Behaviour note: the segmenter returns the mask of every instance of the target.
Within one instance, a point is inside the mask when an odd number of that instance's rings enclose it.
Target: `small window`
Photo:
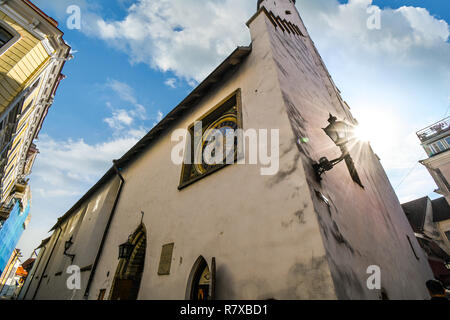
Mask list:
[[[432,151],[432,155],[438,154],[447,150],[448,149],[444,144],[444,140],[440,141],[438,141],[434,143],[430,146],[433,152]]]
[[[181,175],[179,190],[230,164],[234,163],[238,160],[240,153],[238,141],[238,129],[242,129],[240,110],[240,91],[238,90],[219,104],[189,127],[188,132],[186,153]],[[234,141],[233,145],[226,145],[229,140]]]
[[[99,293],[98,299],[96,300],[104,300],[105,295],[106,293],[106,289],[101,289]]]
[[[0,28],[0,48],[1,48],[5,45],[11,40],[13,39],[13,35],[4,28],[1,25]]]
[[[447,189],[447,191],[450,191],[450,185],[446,178],[443,174],[441,170],[439,169],[435,169],[437,170],[434,170],[438,176],[439,178],[445,186]]]
[[[445,232],[445,234],[448,240],[450,241],[450,229],[449,231]]]

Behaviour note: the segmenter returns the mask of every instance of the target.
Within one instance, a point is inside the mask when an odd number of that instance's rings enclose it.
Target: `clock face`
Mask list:
[[[195,146],[196,159],[202,159],[201,163],[193,165],[197,174],[203,174],[217,166],[220,165],[226,164],[227,156],[227,150],[228,152],[228,158],[235,160],[237,153],[237,139],[235,136],[235,132],[238,128],[236,114],[232,113],[228,113],[223,115],[217,120],[212,123],[204,130],[202,138],[198,145]],[[232,137],[233,145],[227,147],[226,142],[228,136]],[[220,139],[216,139],[215,135],[218,130],[222,134]],[[217,150],[222,150],[221,155],[217,155],[215,154]],[[204,151],[208,146],[208,151]]]

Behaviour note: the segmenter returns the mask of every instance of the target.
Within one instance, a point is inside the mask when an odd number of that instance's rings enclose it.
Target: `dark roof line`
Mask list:
[[[51,236],[43,240],[42,241],[41,243],[35,250],[39,249],[43,247],[50,241],[51,237]]]
[[[405,214],[409,221],[412,227],[415,232],[422,232],[424,227],[426,213],[427,205],[430,200],[428,196],[426,196],[403,204],[401,205]]]
[[[204,80],[180,103],[149,132],[116,162],[118,168],[123,169],[141,153],[146,148],[154,141],[170,126],[184,114],[184,112],[201,99],[205,92],[212,88],[219,80],[222,75],[231,70],[242,62],[250,53],[252,49],[250,45],[237,47],[208,77]],[[50,231],[54,231],[60,225],[70,217],[84,202],[104,184],[112,178],[115,174],[114,167],[111,167],[95,185],[70,209],[63,216],[59,218],[57,222]]]

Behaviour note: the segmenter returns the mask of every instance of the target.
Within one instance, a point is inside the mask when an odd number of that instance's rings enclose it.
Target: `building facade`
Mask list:
[[[5,272],[8,260],[16,246],[20,238],[27,226],[31,217],[30,211],[31,201],[29,187],[27,187],[26,195],[27,196],[20,200],[15,200],[15,203],[8,219],[4,222],[0,231],[0,276],[4,270]]]
[[[401,205],[415,233],[417,239],[422,248],[427,254],[430,266],[432,269],[436,279],[440,280],[445,285],[450,287],[450,207],[444,197],[432,200],[428,197],[424,197]]]
[[[19,249],[14,249],[6,265],[5,270],[0,277],[0,298],[6,297],[10,297],[13,295],[16,288],[16,281],[17,279],[16,272],[20,265],[20,258],[22,257],[21,253]]]
[[[425,282],[434,277],[379,160],[368,144],[354,140],[344,146],[340,130],[336,136],[321,129],[328,125],[357,125],[348,106],[342,99],[310,37],[292,0],[258,1],[258,10],[248,22],[252,41],[250,46],[238,48],[137,144],[120,159],[114,162],[112,167],[55,225],[51,237],[42,243],[38,258],[21,293],[20,299],[294,299],[428,299]],[[243,129],[245,148],[221,154],[210,152],[211,158],[230,156],[231,162],[227,166],[210,160],[195,161],[195,156],[214,145],[222,147],[220,138],[209,140],[210,129],[215,129],[234,140],[240,137],[230,135],[237,129]],[[380,286],[368,287],[368,277],[378,268],[380,272]],[[267,158],[270,151],[279,169],[269,173],[272,162]],[[69,285],[79,275],[80,287]]]
[[[438,186],[438,188],[435,192],[439,193],[445,197],[448,203],[450,203],[450,116],[418,132],[417,133],[423,147],[428,155],[428,159],[422,160],[421,162],[428,170]]]
[[[70,56],[70,47],[66,45],[62,37],[63,33],[57,28],[58,23],[46,15],[28,0],[9,0],[0,2],[0,271],[4,268],[5,259],[11,255],[24,229],[22,220],[28,218],[31,196],[27,177],[31,172],[34,161],[39,151],[34,143],[38,135],[48,111],[53,101],[59,83],[64,77],[61,72],[65,62]]]
[[[53,102],[54,96],[59,83],[62,78],[61,71],[65,62],[69,56],[70,47],[66,45],[62,37],[63,33],[57,28],[58,23],[46,15],[28,0],[9,0],[0,2],[0,153],[0,175],[1,179],[0,192],[0,220],[7,220],[17,200],[23,198],[28,182],[26,178],[30,173],[38,150],[33,142],[37,137],[48,110]]]

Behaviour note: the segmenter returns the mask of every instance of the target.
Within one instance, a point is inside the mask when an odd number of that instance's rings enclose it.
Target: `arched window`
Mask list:
[[[200,256],[194,264],[189,277],[186,298],[193,301],[212,300],[214,299],[215,285],[215,258],[212,259],[211,270],[208,265],[208,264],[204,258]]]
[[[146,230],[144,225],[141,225],[130,238],[130,242],[133,246],[131,254],[128,259],[120,259],[110,294],[110,300],[137,300],[144,268],[147,242]]]

